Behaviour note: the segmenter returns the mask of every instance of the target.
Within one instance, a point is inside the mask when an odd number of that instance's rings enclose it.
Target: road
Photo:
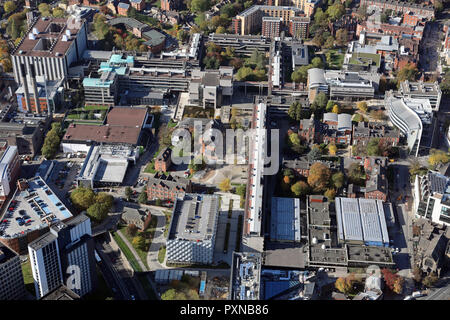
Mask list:
[[[429,289],[429,293],[427,296],[417,299],[420,300],[450,300],[450,273],[445,274],[447,275],[441,276],[436,286],[436,288],[433,288]]]
[[[136,300],[146,300],[147,298],[142,288],[135,278],[131,273],[125,266],[121,258],[120,254],[116,251],[105,241],[105,237],[99,237],[97,240],[97,250],[102,258],[106,256],[105,263],[110,266],[123,297],[124,300],[133,300],[133,295]]]

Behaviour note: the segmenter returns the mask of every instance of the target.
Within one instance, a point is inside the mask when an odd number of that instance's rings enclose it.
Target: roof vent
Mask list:
[[[36,40],[35,35],[36,34],[30,33],[29,35],[29,39],[32,40]]]

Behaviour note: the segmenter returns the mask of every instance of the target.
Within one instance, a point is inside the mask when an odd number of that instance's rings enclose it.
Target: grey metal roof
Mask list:
[[[338,115],[338,130],[352,130],[352,123],[351,119],[352,115],[343,113]]]
[[[300,241],[300,200],[296,198],[284,198],[274,197],[272,199],[271,222],[270,233],[271,239],[275,240]]]
[[[316,68],[312,68],[308,70],[309,85],[310,87],[314,85],[327,85],[327,83],[324,74],[324,70],[322,69]]]

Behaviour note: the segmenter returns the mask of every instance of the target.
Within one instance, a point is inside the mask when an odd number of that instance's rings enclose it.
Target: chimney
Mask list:
[[[30,78],[32,86],[34,97],[35,104],[36,108],[36,113],[40,114],[41,113],[40,106],[39,97],[36,80],[36,75],[35,70],[33,66],[29,64],[27,64],[28,74]]]
[[[27,189],[28,188],[28,184],[26,180],[24,179],[19,179],[17,182],[17,186],[20,191],[23,191]]]
[[[29,112],[31,112],[30,99],[28,87],[28,83],[27,82],[25,68],[24,64],[20,64],[20,69],[19,71],[22,84],[22,85],[24,89],[24,95],[26,106],[26,110]]]

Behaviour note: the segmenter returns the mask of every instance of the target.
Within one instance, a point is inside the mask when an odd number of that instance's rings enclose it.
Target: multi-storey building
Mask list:
[[[275,17],[263,17],[262,20],[262,34],[264,37],[271,38],[279,37],[280,35],[283,20],[281,19],[283,18]]]
[[[28,251],[27,245],[49,231],[49,226],[60,221],[66,221],[72,217],[72,214],[40,176],[26,180],[20,178],[17,182],[17,188],[11,199],[6,206],[7,210],[1,219],[9,219],[9,224],[4,228],[0,234],[0,241],[21,255]],[[25,214],[30,218],[24,219]]]
[[[161,0],[161,10],[166,11],[175,11],[180,9],[182,2],[183,1],[177,0]]]
[[[269,6],[292,6],[298,8],[304,12],[307,16],[308,17],[312,16],[316,7],[321,1],[322,0],[265,0],[265,4]]]
[[[172,162],[171,161],[171,155],[172,149],[168,148],[163,149],[157,156],[155,160],[155,171],[167,172],[169,169]]]
[[[421,217],[436,223],[450,225],[450,178],[434,171],[429,171],[428,173],[422,176],[416,175],[414,185],[414,212],[417,217]]]
[[[159,174],[158,173],[148,179],[147,192],[147,196],[148,200],[154,200],[158,199],[163,200],[169,200],[173,202],[178,198],[181,198],[185,195],[183,194],[192,192],[192,188],[190,180],[184,178],[172,176],[171,175]]]
[[[137,11],[141,11],[145,9],[146,2],[143,0],[130,0],[131,6],[137,10]]]
[[[19,43],[13,51],[11,55],[15,80],[19,84],[25,83],[24,76],[26,70],[31,70],[31,76],[45,76],[45,80],[60,80],[67,81],[70,64],[80,60],[87,46],[87,25],[85,20],[77,20],[73,18],[56,18],[42,17],[34,20]]]
[[[88,106],[89,105],[112,106],[116,104],[117,100],[118,90],[118,76],[116,72],[112,71],[108,71],[101,74],[99,78],[93,78],[87,77],[83,79],[83,83],[85,102]]]
[[[3,201],[5,200],[14,188],[20,171],[20,163],[17,146],[9,146],[5,141],[4,143],[0,143],[1,147],[0,154],[1,154],[0,163],[0,200]]]
[[[433,5],[429,5],[421,3],[416,3],[407,1],[395,0],[360,0],[360,7],[366,6],[367,8],[373,6],[371,7],[376,7],[384,11],[389,9],[395,12],[399,12],[404,13],[411,12],[417,15],[425,17],[428,19],[433,19],[435,14]]]
[[[37,298],[39,299],[64,284],[75,293],[81,297],[92,291],[95,287],[97,282],[93,240],[92,236],[90,219],[82,213],[66,223],[59,222],[51,226],[49,232],[28,245],[28,247]]]
[[[167,262],[179,263],[204,264],[212,264],[215,245],[215,241],[217,229],[219,205],[219,195],[185,194],[183,198],[176,199],[173,210],[167,241],[166,250]]]
[[[262,5],[254,5],[241,13],[234,18],[233,19],[232,27],[234,32],[241,35],[246,35],[251,34],[257,32],[261,30],[262,22],[262,18],[266,16],[270,17],[281,18],[283,22],[283,27],[289,27],[289,20],[294,16],[298,16],[301,12],[301,10],[295,7],[268,6]]]
[[[295,16],[290,18],[289,23],[289,34],[296,39],[305,39],[309,37],[309,30],[310,18],[308,17]]]
[[[407,80],[400,83],[399,91],[405,98],[416,99],[428,99],[430,102],[433,111],[439,111],[440,101],[441,103],[442,92],[439,85],[437,81],[432,83],[428,83],[421,81],[415,82],[411,82]]]
[[[0,244],[0,300],[18,300],[23,298],[26,294],[25,287],[19,255],[4,245]]]
[[[369,77],[363,77],[359,72],[342,72],[326,71],[324,76],[329,86],[330,99],[335,100],[360,100],[371,99],[374,97],[376,89],[376,83]]]
[[[397,146],[399,142],[399,131],[389,127],[385,125],[374,122],[359,122],[358,124],[353,126],[353,145],[361,144],[367,146],[370,140],[374,138],[379,138],[382,143],[386,143],[393,146]]]

